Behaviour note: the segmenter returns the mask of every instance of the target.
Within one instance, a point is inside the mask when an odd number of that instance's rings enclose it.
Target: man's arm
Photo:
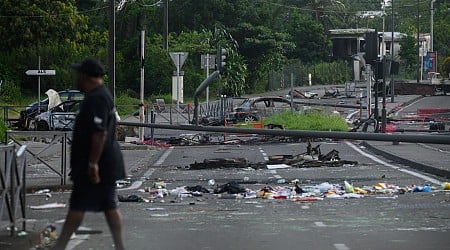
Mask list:
[[[98,162],[99,161],[103,151],[107,133],[106,131],[97,131],[95,132],[94,132],[91,138],[91,146],[89,160],[89,173],[88,171],[90,181],[95,184],[98,184],[100,181],[99,169]]]

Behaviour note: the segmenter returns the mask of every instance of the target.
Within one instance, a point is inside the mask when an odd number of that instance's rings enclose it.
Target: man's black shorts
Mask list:
[[[77,182],[74,182],[72,191],[70,199],[70,210],[83,211],[88,211],[95,212],[106,211],[117,208],[117,201],[116,188],[115,184],[103,184],[101,183],[97,185],[85,182],[81,183]]]

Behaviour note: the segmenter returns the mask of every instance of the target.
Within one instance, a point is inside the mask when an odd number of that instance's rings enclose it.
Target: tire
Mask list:
[[[244,119],[244,120],[246,123],[251,122],[257,121],[258,119],[254,116],[246,116]]]
[[[38,121],[36,127],[37,130],[40,131],[49,131],[50,129],[48,124],[46,123],[48,122],[42,121]]]

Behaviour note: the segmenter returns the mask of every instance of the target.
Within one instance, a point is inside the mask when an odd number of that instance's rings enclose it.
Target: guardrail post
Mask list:
[[[154,124],[156,119],[156,113],[155,115],[153,109],[151,112],[151,123]],[[151,128],[151,145],[154,145],[154,128]]]

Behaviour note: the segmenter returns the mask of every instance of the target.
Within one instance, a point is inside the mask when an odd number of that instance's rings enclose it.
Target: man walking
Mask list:
[[[60,236],[53,249],[65,249],[70,238],[80,225],[86,212],[104,212],[109,227],[111,231],[116,249],[124,249],[121,216],[117,207],[115,181],[124,177],[124,165],[122,155],[115,139],[115,129],[116,123],[114,103],[111,94],[103,84],[102,78],[105,74],[104,68],[96,59],[87,58],[80,64],[70,65],[77,73],[76,82],[77,88],[85,94],[85,98],[80,106],[80,110],[75,122],[71,152],[71,177],[73,185],[70,201],[70,207]]]

